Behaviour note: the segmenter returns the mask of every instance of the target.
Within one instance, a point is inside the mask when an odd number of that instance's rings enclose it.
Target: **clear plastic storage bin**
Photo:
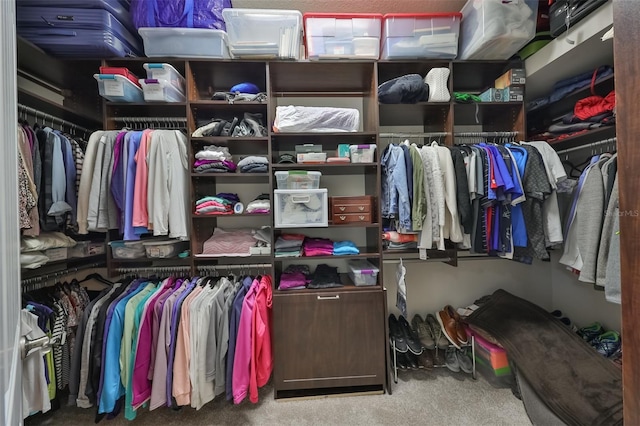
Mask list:
[[[138,31],[144,42],[144,49],[146,57],[169,57],[192,58],[230,58],[227,35],[225,31],[213,29],[191,28],[140,28]]]
[[[151,102],[157,101],[162,102],[182,102],[186,101],[184,93],[180,91],[167,80],[149,79],[141,79],[139,81],[142,87],[144,95],[144,101]]]
[[[127,78],[121,75],[109,74],[94,74],[94,78],[98,81],[99,95],[112,102],[144,102],[143,90]]]
[[[369,286],[376,285],[379,270],[377,267],[366,260],[362,259],[356,259],[347,261],[348,275],[356,286]]]
[[[303,15],[307,56],[311,59],[378,59],[380,42],[382,14],[342,14],[320,13],[308,13]]]
[[[296,10],[254,9],[231,8],[222,10],[229,39],[229,47],[231,54],[235,57],[266,57],[290,59],[300,59],[302,30],[302,14]]]
[[[274,224],[275,228],[311,227],[328,227],[328,197],[326,188],[320,189],[288,190],[282,190],[278,189],[274,190]]]
[[[145,257],[145,249],[142,241],[110,241],[109,244],[112,251],[112,255],[114,259],[132,259]]]
[[[506,2],[499,0],[468,0],[462,10],[463,17],[462,19],[459,52],[458,58],[462,60],[506,60],[516,53],[535,36],[537,19],[538,0],[513,0]]]
[[[317,171],[311,171],[294,170],[290,171],[279,171],[275,172],[278,189],[315,189],[319,188],[319,183],[322,173]]]
[[[349,148],[350,153],[351,163],[374,163],[375,159],[376,144],[362,144],[360,145],[350,145]]]
[[[151,258],[167,258],[176,257],[181,252],[189,248],[189,241],[173,240],[164,240],[162,241],[147,241],[143,242],[146,257]]]
[[[383,22],[382,52],[381,59],[416,59],[420,58],[437,59],[452,59],[456,57],[458,52],[458,38],[460,29],[461,13],[453,13],[425,14],[385,14]]]
[[[168,81],[183,94],[185,93],[186,83],[185,79],[172,65],[164,63],[145,63],[143,66],[147,74],[147,79],[151,79],[164,80]]]

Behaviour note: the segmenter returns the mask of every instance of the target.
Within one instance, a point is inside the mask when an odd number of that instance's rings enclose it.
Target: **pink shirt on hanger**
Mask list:
[[[250,366],[250,383],[249,390],[250,400],[253,404],[258,402],[258,388],[265,386],[271,375],[273,368],[273,357],[271,341],[272,329],[272,281],[270,276],[264,275],[261,280],[257,292],[252,318],[252,329],[253,333]]]
[[[151,140],[152,130],[144,130],[139,149],[136,154],[135,160],[137,165],[136,171],[134,193],[133,216],[132,222],[134,227],[146,227],[151,230],[149,222],[147,201],[148,199],[148,167],[147,158],[149,146]]]
[[[185,299],[181,308],[181,315],[177,337],[173,369],[173,375],[172,394],[175,399],[178,406],[190,405],[191,401],[191,383],[189,373],[189,366],[191,359],[190,332],[190,308],[192,303],[195,298],[204,288],[198,285]]]
[[[259,280],[254,280],[243,301],[236,343],[236,347],[234,359],[232,379],[233,399],[235,404],[240,404],[247,395],[249,389],[251,368],[250,365],[251,361],[252,343],[253,333],[252,318],[259,284]]]

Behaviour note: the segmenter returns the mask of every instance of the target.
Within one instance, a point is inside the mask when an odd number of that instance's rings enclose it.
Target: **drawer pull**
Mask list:
[[[339,209],[341,211],[345,211],[346,209],[346,207],[344,206],[340,206]]]
[[[345,221],[346,220],[346,216],[344,215],[340,215],[339,218],[341,221]]]
[[[362,215],[358,216],[358,217],[360,221],[364,221],[365,220],[365,216],[363,215]]]
[[[317,300],[337,300],[341,297],[337,294],[336,295],[330,296],[322,296],[318,295],[317,298]]]
[[[364,211],[365,207],[364,206],[360,206],[357,208],[361,211]]]

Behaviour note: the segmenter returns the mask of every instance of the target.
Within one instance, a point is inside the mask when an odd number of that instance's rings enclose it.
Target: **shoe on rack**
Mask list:
[[[430,369],[434,367],[434,351],[432,350],[424,350],[422,354],[418,356],[418,358],[419,368]]]
[[[458,341],[462,344],[467,344],[468,340],[466,332],[463,326],[463,322],[458,312],[450,305],[443,307],[455,321],[456,327],[456,332]]]
[[[615,331],[610,330],[600,335],[593,339],[591,343],[598,352],[603,356],[608,357],[614,354],[621,346],[621,341],[619,333]]]
[[[408,365],[407,353],[402,353],[396,352],[396,367],[401,370],[406,370],[409,368]]]
[[[413,318],[411,324],[414,330],[415,330],[422,345],[426,349],[431,350],[435,349],[436,344],[430,328],[422,317],[417,313]]]
[[[457,328],[455,319],[448,314],[450,313],[446,310],[440,310],[436,316],[444,334],[449,341],[455,348],[459,349],[461,348],[461,344],[457,337]]]
[[[433,358],[434,366],[436,366],[440,367],[445,366],[445,359],[446,349],[444,350],[437,348],[433,353]],[[447,340],[447,348],[449,347],[449,343]]]
[[[394,314],[390,314],[388,321],[389,322],[389,326],[390,342],[393,348],[395,343],[395,351],[402,353],[406,353],[408,349],[407,342],[404,334],[397,319]]]
[[[445,336],[439,323],[435,316],[432,314],[428,314],[425,319],[427,324],[431,330],[431,333],[434,338],[437,348],[445,350],[449,347],[449,342],[446,336]]]
[[[590,343],[597,337],[605,332],[602,326],[599,322],[595,322],[587,326],[583,327],[578,330],[578,334],[586,341]]]
[[[404,354],[407,360],[407,365],[411,370],[415,370],[419,369],[419,365],[418,356],[410,352],[406,352],[408,353]]]
[[[404,316],[400,315],[398,321],[400,328],[404,335],[405,340],[407,344],[408,350],[412,353],[416,355],[420,355],[423,350],[422,345],[418,337],[411,328],[409,324]]]
[[[461,370],[470,375],[473,371],[473,363],[471,358],[466,349],[458,350],[455,351],[458,362]]]
[[[450,347],[445,353],[445,364],[448,369],[453,372],[459,372],[460,370],[460,366],[458,358],[456,354],[456,349]]]

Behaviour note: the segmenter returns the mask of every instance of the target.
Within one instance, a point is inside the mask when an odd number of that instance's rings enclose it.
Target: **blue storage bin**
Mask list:
[[[99,95],[112,102],[144,102],[143,90],[137,86],[127,78],[121,75],[109,74],[94,74],[94,78],[98,81]]]

